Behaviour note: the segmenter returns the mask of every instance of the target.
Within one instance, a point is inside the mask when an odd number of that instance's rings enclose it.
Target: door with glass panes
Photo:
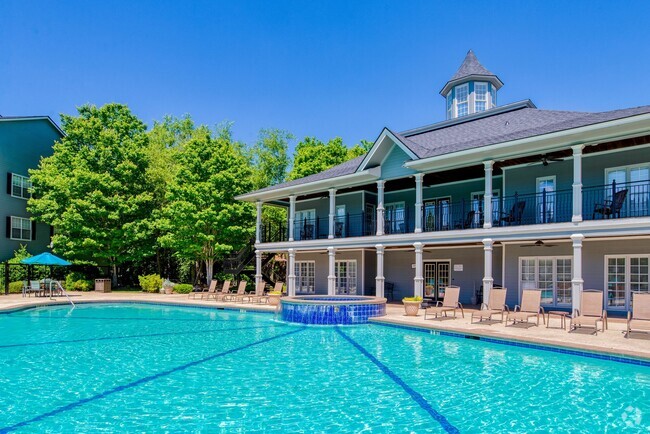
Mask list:
[[[451,220],[450,209],[451,197],[443,197],[425,201],[424,206],[424,231],[434,231],[447,230],[451,228],[450,226],[453,222]]]
[[[540,289],[542,293],[541,296],[541,304],[547,306],[571,306],[572,257],[541,257],[520,257],[520,290],[533,289]]]
[[[605,278],[606,296],[605,305],[608,310],[621,310],[623,311],[632,309],[632,294],[636,292],[642,293],[646,293],[650,292],[649,281],[649,271],[650,255],[612,255],[605,257],[606,274]]]
[[[357,294],[357,260],[338,260],[335,262],[336,294],[349,295]]]
[[[425,297],[430,298],[436,301],[444,299],[445,288],[450,286],[450,279],[451,261],[447,260],[437,260],[433,261],[424,261],[424,291]]]

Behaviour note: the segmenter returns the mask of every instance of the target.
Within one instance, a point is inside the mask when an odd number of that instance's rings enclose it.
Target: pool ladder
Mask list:
[[[62,286],[59,281],[56,281],[56,285],[58,290],[64,295],[72,306],[73,310],[76,306],[72,300],[70,298],[66,291]],[[52,285],[53,281],[49,284]]]

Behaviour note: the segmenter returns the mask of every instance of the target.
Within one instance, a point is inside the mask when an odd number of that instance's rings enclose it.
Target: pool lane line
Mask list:
[[[380,361],[361,345],[345,333],[339,327],[335,327],[336,332],[352,345],[382,371],[386,375],[398,385],[423,409],[435,420],[439,423],[446,432],[451,433],[460,433],[459,429],[452,425],[444,416],[434,409],[432,405],[418,392],[412,388],[386,365]]]
[[[0,345],[0,350],[4,349],[20,347],[31,347],[73,343],[78,343],[98,341],[106,341],[155,337],[198,334],[218,333],[232,331],[259,329],[268,329],[268,326],[256,326],[254,327],[244,327],[224,329],[204,330],[200,330],[181,332],[176,332],[158,333],[122,336],[111,336],[94,338],[78,339],[41,342]],[[286,325],[278,324],[277,327],[286,327]]]
[[[39,415],[25,421],[20,422],[10,426],[0,428],[0,434],[5,434],[55,415],[71,410],[90,402],[96,401],[122,391],[130,389],[150,382],[207,362],[247,349],[301,332],[306,329],[302,326],[301,328],[250,343],[243,346],[224,351],[210,356],[181,365],[171,369],[154,374],[108,390],[90,397],[82,399]]]

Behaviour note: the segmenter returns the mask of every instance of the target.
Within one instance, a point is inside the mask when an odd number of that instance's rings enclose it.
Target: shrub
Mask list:
[[[138,276],[139,283],[143,291],[152,293],[154,292],[158,292],[162,286],[163,280],[160,276],[155,274],[150,275]]]
[[[67,274],[65,278],[65,288],[68,290],[73,290],[74,285],[76,281],[82,280],[86,280],[86,276],[82,273],[78,272],[70,272],[72,273]]]
[[[190,284],[176,284],[174,287],[174,292],[181,294],[187,294],[193,291],[193,286]]]
[[[9,292],[12,293],[22,293],[22,291],[23,281],[15,281],[9,283]]]
[[[403,301],[423,301],[423,298],[418,296],[413,296],[415,297],[405,297],[404,296]]]

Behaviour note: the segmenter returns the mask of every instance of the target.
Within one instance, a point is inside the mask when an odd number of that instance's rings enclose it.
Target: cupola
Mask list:
[[[496,107],[497,101],[497,91],[503,86],[503,82],[494,74],[485,68],[478,60],[473,51],[469,50],[464,60],[458,70],[445,85],[440,93],[446,100],[446,107],[447,119],[452,119],[484,111]]]

